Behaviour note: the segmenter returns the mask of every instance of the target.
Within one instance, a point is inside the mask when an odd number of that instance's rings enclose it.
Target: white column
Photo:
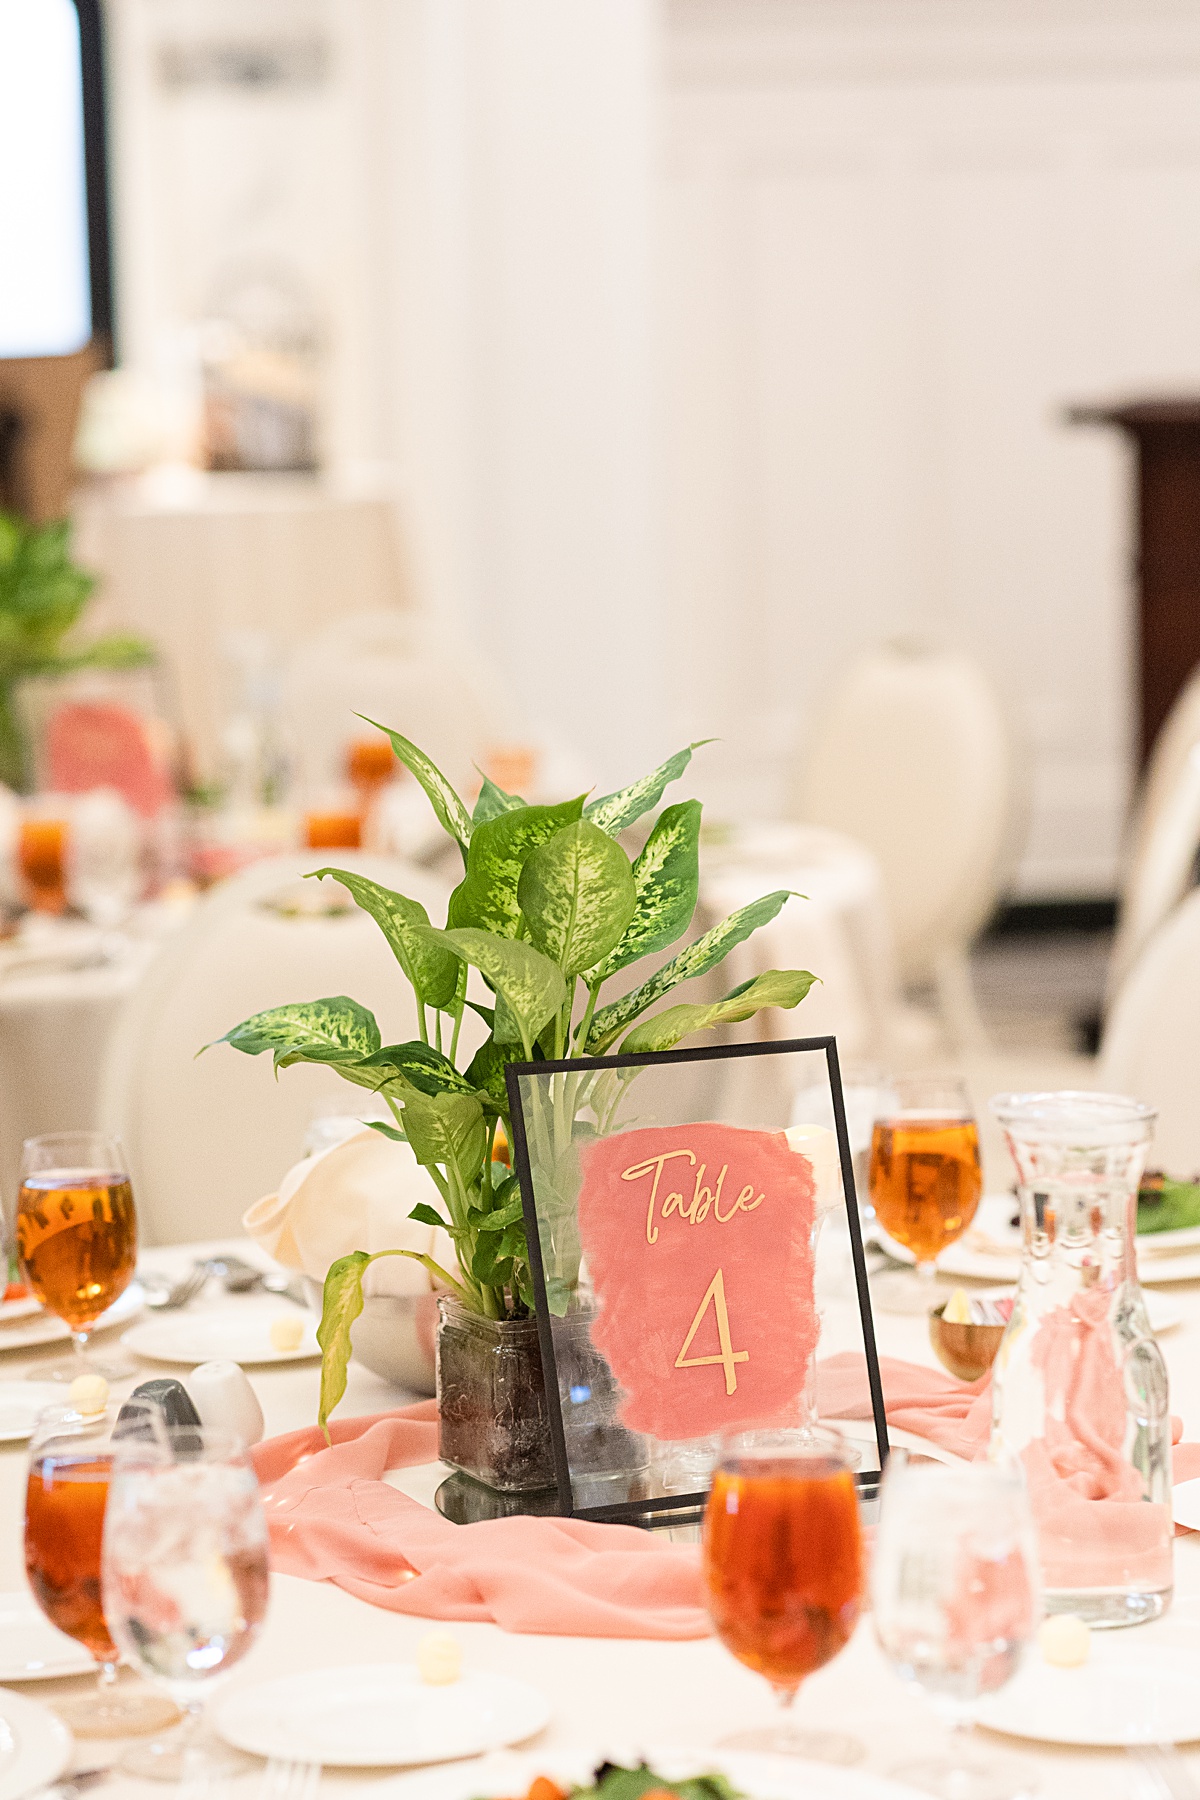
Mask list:
[[[657,73],[657,0],[392,0],[383,15],[390,190],[386,202],[394,248],[387,352],[395,452],[402,466],[419,587],[469,636],[512,701],[512,731],[533,713],[575,743],[598,782],[619,782],[668,747],[659,688],[664,680],[655,531],[652,221]]]

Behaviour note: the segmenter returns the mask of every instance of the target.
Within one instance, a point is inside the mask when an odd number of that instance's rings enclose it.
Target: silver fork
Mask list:
[[[266,1763],[259,1800],[315,1800],[322,1772],[322,1764],[273,1758]]]
[[[184,1307],[201,1292],[208,1280],[210,1272],[206,1264],[199,1263],[165,1292],[146,1291],[145,1304],[153,1310],[172,1310]]]

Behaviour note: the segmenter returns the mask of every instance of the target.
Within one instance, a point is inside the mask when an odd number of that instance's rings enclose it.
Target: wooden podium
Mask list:
[[[1113,425],[1128,433],[1137,448],[1137,535],[1134,569],[1139,595],[1140,678],[1140,761],[1144,765],[1155,737],[1176,696],[1200,660],[1200,397],[1147,399],[1114,406],[1079,406],[1066,414],[1070,423]]]

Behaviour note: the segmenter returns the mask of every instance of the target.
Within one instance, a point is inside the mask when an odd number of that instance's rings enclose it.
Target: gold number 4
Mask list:
[[[674,1365],[676,1369],[719,1365],[723,1366],[727,1396],[734,1394],[737,1387],[736,1364],[749,1362],[749,1352],[733,1350],[732,1345],[722,1269],[718,1268],[695,1314]],[[719,1354],[696,1357],[689,1357],[688,1353],[710,1303],[714,1309],[720,1348]]]

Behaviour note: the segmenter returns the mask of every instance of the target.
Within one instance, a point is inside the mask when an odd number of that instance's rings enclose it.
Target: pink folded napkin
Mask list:
[[[328,1581],[389,1610],[445,1619],[492,1621],[510,1631],[599,1637],[696,1638],[709,1633],[695,1548],[667,1544],[634,1527],[565,1519],[516,1517],[458,1527],[382,1481],[383,1472],[437,1460],[436,1405],[429,1401],[394,1413],[334,1423],[331,1449],[315,1428],[265,1442],[254,1451],[271,1537],[274,1570]]]
[[[430,1400],[392,1413],[333,1422],[329,1447],[316,1427],[265,1441],[253,1452],[271,1536],[274,1570],[327,1582],[384,1608],[431,1618],[491,1621],[512,1632],[608,1637],[680,1639],[708,1634],[696,1548],[669,1544],[634,1527],[565,1519],[518,1517],[458,1527],[383,1481],[386,1471],[435,1462],[437,1454],[436,1404]],[[884,1357],[881,1367],[888,1422],[968,1459],[984,1454],[990,1424],[990,1378],[968,1385],[927,1367]],[[821,1416],[869,1420],[871,1411],[864,1357],[847,1352],[818,1364],[817,1395]],[[1072,1539],[1095,1544],[1097,1506],[1045,1469],[1042,1483],[1055,1505],[1086,1513],[1069,1521]],[[1179,1444],[1180,1421],[1174,1421],[1176,1481],[1200,1475],[1200,1444]],[[1111,1523],[1119,1539],[1130,1507],[1114,1495]]]

